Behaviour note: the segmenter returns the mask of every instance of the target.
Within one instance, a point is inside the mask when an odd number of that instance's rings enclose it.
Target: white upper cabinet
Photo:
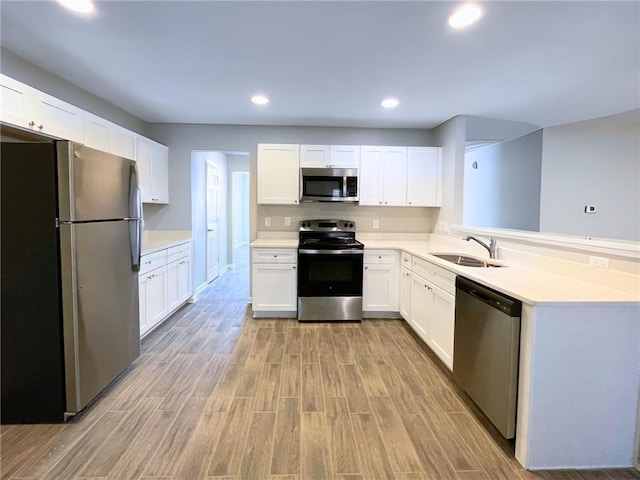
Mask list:
[[[142,136],[138,136],[137,141],[137,156],[138,178],[139,183],[142,193],[142,199],[143,203],[152,203],[169,204],[168,183],[168,147]]]
[[[90,147],[129,159],[136,160],[136,148],[137,134],[118,125],[88,112],[84,113],[84,144]]]
[[[321,168],[330,167],[330,163],[331,147],[326,145],[300,145],[300,168]]]
[[[360,146],[356,145],[300,145],[300,168],[359,168],[360,160]]]
[[[259,144],[257,155],[257,190],[258,204],[299,204],[299,194],[300,180],[299,176],[300,160],[300,146],[288,144]]]
[[[407,204],[410,206],[441,206],[441,183],[442,147],[409,147],[408,152],[407,175]]]
[[[403,206],[407,204],[407,147],[361,146],[360,171],[360,205]]]
[[[2,93],[0,100],[2,106],[0,119],[4,122],[54,137],[80,142],[84,142],[83,110],[22,83],[0,74],[0,80],[2,88]]]

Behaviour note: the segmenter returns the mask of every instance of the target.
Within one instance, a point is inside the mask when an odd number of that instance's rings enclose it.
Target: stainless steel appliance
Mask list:
[[[135,162],[65,141],[43,143],[1,143],[1,245],[2,253],[1,290],[1,423],[50,423],[61,422],[83,409],[140,355],[138,291],[141,233],[141,206]]]
[[[347,220],[305,220],[300,223],[298,254],[298,321],[360,321],[362,317],[362,293],[364,245],[355,238],[355,222]]]
[[[458,276],[456,280],[456,297],[453,374],[454,381],[463,388],[505,438],[513,438],[515,434],[519,355],[521,302],[463,277]]]
[[[356,202],[359,200],[358,191],[358,170],[354,168],[300,168],[301,179],[300,198],[301,202]]]

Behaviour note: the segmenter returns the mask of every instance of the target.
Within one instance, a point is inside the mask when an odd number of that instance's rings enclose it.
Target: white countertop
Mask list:
[[[640,305],[640,297],[620,290],[581,281],[576,278],[551,273],[510,263],[498,268],[484,268],[460,266],[435,257],[430,253],[465,253],[453,251],[449,245],[433,244],[427,241],[401,240],[368,240],[363,241],[366,249],[392,249],[401,250],[421,258],[455,273],[488,286],[531,305],[546,306],[561,306],[569,304],[573,306],[611,306]],[[267,239],[258,239],[251,243],[251,247],[284,248],[297,248],[298,238],[269,238]]]
[[[192,231],[162,230],[144,230],[142,236],[142,246],[141,251],[142,255],[151,253],[185,243],[192,240]]]

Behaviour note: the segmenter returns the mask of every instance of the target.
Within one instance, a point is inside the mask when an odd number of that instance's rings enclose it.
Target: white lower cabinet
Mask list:
[[[421,259],[403,253],[403,265],[410,263],[412,269],[402,266],[400,313],[415,331],[451,371],[453,367],[454,331],[455,323],[455,274]]]
[[[297,249],[259,248],[252,248],[252,308],[254,317],[297,317]]]
[[[365,250],[364,255],[363,290],[363,312],[398,312],[398,252],[394,250]]]
[[[192,294],[191,273],[191,242],[141,256],[141,268],[139,274],[139,301],[140,335],[144,336],[181,306],[188,301]]]

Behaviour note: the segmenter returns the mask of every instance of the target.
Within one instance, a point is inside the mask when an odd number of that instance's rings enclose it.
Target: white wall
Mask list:
[[[559,232],[596,237],[602,237],[632,240],[640,240],[640,109],[622,114],[544,129],[542,156],[542,195],[540,225],[542,231]],[[594,205],[597,209],[595,214],[584,214],[584,205]]]
[[[540,194],[542,147],[542,129],[522,137],[479,148],[466,152],[464,166],[463,225],[488,227],[538,231],[540,214]]]

